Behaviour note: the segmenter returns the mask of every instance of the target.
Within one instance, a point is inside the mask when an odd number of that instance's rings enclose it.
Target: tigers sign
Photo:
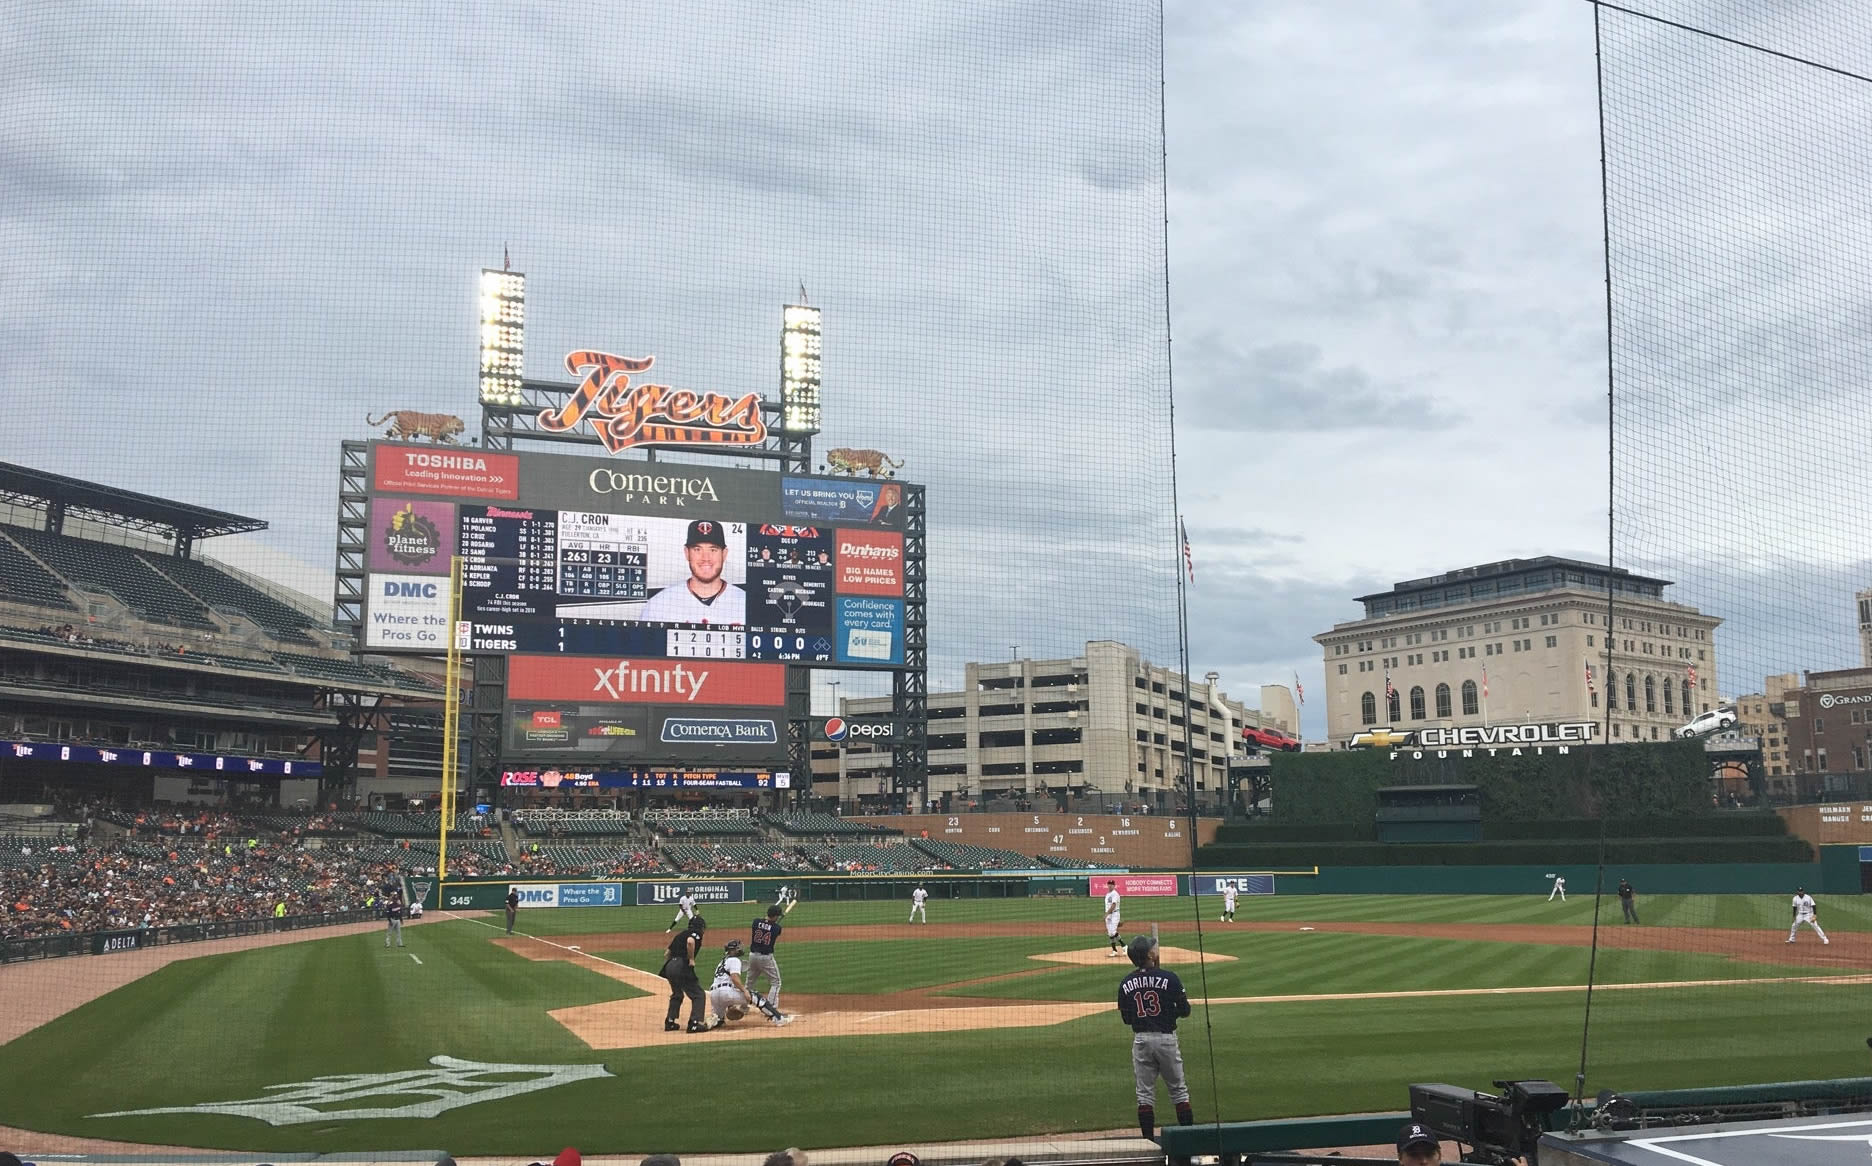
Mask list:
[[[737,398],[713,392],[698,392],[649,383],[631,384],[631,375],[649,371],[655,357],[633,358],[580,349],[565,356],[567,370],[581,379],[577,388],[561,407],[541,411],[537,421],[544,432],[568,433],[585,423],[612,454],[640,445],[754,445],[765,441],[767,434],[758,394],[748,393]]]

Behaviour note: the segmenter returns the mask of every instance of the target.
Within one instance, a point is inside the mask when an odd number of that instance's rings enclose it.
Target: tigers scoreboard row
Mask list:
[[[682,757],[703,746],[713,759],[769,757],[783,747],[784,665],[886,670],[903,666],[905,605],[902,485],[896,482],[805,476],[684,464],[378,443],[371,444],[363,650],[433,655],[446,651],[451,634],[465,651],[509,655],[510,751],[591,757]],[[463,562],[461,622],[450,628],[447,578],[454,555]]]

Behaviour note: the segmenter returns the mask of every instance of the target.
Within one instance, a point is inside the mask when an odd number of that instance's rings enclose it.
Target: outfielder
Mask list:
[[[1223,884],[1223,910],[1221,920],[1227,922],[1232,922],[1236,911],[1238,891],[1233,882]]]
[[[1121,897],[1113,880],[1108,880],[1107,885],[1108,889],[1104,898],[1104,919],[1110,946],[1108,957],[1122,954],[1119,936],[1121,917]]]
[[[743,964],[740,958],[741,944],[740,939],[731,939],[723,945],[724,957],[715,972],[707,996],[712,1018],[709,1028],[720,1028],[728,1021],[742,1018],[749,1007],[759,1008],[776,1026],[789,1023],[792,1018],[782,1016],[754,994],[743,979]]]
[[[1566,882],[1564,876],[1555,876],[1553,885],[1548,899],[1551,903],[1557,895],[1561,902],[1566,902],[1565,886]]]
[[[695,897],[692,891],[685,888],[679,896],[678,901],[678,913],[670,926],[666,930],[666,935],[674,932],[679,925],[683,925],[695,917]]]
[[[764,918],[753,920],[748,961],[747,986],[752,990],[756,976],[765,975],[769,982],[764,1011],[771,1010],[771,1015],[780,1017],[779,998],[782,980],[775,956],[774,949],[783,929],[781,921],[789,909],[776,904],[767,909]]]
[[[927,890],[919,884],[912,892],[912,905],[908,922],[915,922],[921,915],[923,923],[927,923],[927,919],[925,906],[928,895]]]
[[[1194,1124],[1176,1029],[1177,1019],[1191,1015],[1191,1005],[1176,973],[1161,968],[1157,941],[1142,934],[1132,939],[1125,951],[1136,968],[1121,981],[1118,994],[1119,1015],[1134,1031],[1132,1051],[1139,1128],[1143,1137],[1151,1138],[1155,1131],[1155,1082],[1161,1075],[1175,1106],[1180,1125]]]
[[[1792,900],[1793,919],[1786,942],[1790,944],[1795,943],[1795,932],[1801,924],[1805,923],[1817,934],[1822,944],[1826,946],[1830,942],[1825,933],[1818,923],[1815,912],[1815,900],[1798,886]]]

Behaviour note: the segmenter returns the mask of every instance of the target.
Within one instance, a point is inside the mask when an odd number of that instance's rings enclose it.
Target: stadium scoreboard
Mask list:
[[[510,753],[624,759],[691,756],[700,750],[725,760],[771,757],[784,742],[784,664],[885,671],[904,667],[905,553],[902,483],[670,463],[375,442],[370,448],[362,651],[437,655],[454,643],[465,652],[507,654]],[[451,561],[462,562],[461,617],[450,623],[448,587]]]

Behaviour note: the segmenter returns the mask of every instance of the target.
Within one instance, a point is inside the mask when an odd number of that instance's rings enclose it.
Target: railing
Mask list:
[[[169,944],[256,935],[352,923],[371,922],[381,918],[381,912],[372,908],[330,914],[269,917],[184,924],[158,928],[74,933],[0,941],[0,964],[77,955],[103,955]]]

